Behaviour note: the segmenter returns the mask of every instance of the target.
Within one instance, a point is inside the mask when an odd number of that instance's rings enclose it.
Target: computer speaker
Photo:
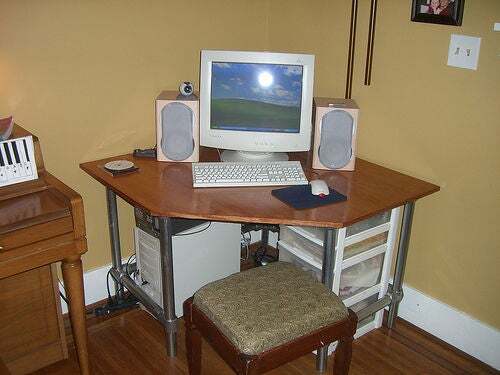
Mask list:
[[[314,105],[315,107],[313,157],[313,161],[312,165],[313,169],[343,170],[350,171],[354,170],[355,164],[355,156],[357,125],[358,120],[359,108],[354,100],[348,99],[320,98],[314,98]]]
[[[180,95],[178,91],[163,91],[156,99],[156,117],[157,139],[157,161],[184,162],[199,162],[199,99],[195,94],[187,96]]]

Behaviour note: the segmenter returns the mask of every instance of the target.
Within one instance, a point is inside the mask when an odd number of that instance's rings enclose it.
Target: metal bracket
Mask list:
[[[171,320],[163,319],[162,322],[166,331],[168,332],[172,332],[174,333],[178,331],[178,324],[177,320],[179,319]]]
[[[395,292],[392,284],[389,284],[388,290],[387,293],[390,297],[391,298],[391,302],[398,303],[403,299],[404,295],[403,289],[396,291]]]

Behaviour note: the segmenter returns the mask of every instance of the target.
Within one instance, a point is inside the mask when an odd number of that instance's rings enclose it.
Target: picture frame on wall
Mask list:
[[[419,22],[441,24],[460,26],[462,23],[464,4],[465,0],[412,0],[412,5],[411,20],[415,22]]]

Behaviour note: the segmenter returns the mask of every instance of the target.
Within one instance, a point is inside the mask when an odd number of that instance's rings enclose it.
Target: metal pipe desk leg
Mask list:
[[[264,227],[262,230],[261,242],[261,246],[262,246],[264,250],[264,255],[267,251],[267,250],[269,242],[269,229],[268,227]]]
[[[160,241],[161,270],[162,276],[162,289],[163,305],[164,323],[167,345],[167,355],[171,357],[176,356],[176,344],[177,318],[175,314],[174,286],[173,267],[172,236],[172,222],[170,218],[164,217],[159,217]]]
[[[117,204],[116,194],[110,189],[106,188],[107,207],[108,213],[108,222],[110,238],[112,261],[113,268],[117,270],[121,273],[122,269],[120,240],[118,219]],[[123,300],[123,294],[121,284],[117,280],[113,279],[114,283],[115,293],[119,301]]]
[[[403,214],[401,232],[398,247],[394,279],[391,294],[391,303],[389,306],[389,310],[387,324],[389,328],[393,327],[396,316],[397,316],[399,304],[403,297],[402,283],[403,283],[409,244],[415,202],[409,202],[405,204]]]
[[[322,271],[322,281],[324,285],[326,285],[329,290],[332,290],[333,286],[333,264],[335,257],[335,248],[337,233],[337,229],[327,229],[325,233],[324,244],[324,253]],[[316,369],[321,372],[325,371],[327,366],[328,352],[328,345],[318,349],[316,360]]]

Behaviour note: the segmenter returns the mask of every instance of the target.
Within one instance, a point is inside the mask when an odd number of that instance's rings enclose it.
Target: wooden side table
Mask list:
[[[70,317],[79,361],[82,374],[89,374],[89,365],[87,347],[86,315],[85,311],[83,277],[81,255],[87,251],[82,197],[50,174],[45,171],[43,178],[47,185],[45,189],[13,198],[0,201],[0,279],[7,278],[36,268],[55,263],[60,261],[67,295],[69,302]]]
[[[9,185],[0,188],[0,279],[4,279],[30,270],[60,262],[69,306],[70,317],[81,373],[86,375],[90,373],[87,346],[86,316],[85,312],[83,276],[81,257],[87,250],[83,204],[81,196],[45,170],[40,145],[37,138],[16,124],[12,138],[20,137],[29,135],[33,137],[34,151],[38,176],[36,180]]]

